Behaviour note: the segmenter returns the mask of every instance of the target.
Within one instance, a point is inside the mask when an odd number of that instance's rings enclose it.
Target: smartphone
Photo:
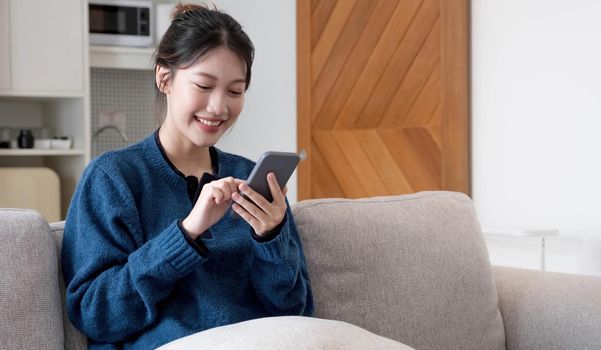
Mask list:
[[[290,177],[296,168],[300,160],[300,156],[298,154],[290,152],[276,152],[270,151],[262,154],[249,176],[246,182],[248,186],[261,195],[270,202],[273,200],[267,179],[267,174],[273,172],[281,189],[285,186]],[[232,216],[237,217],[239,216],[232,210]],[[250,199],[242,194],[246,199],[250,200]]]

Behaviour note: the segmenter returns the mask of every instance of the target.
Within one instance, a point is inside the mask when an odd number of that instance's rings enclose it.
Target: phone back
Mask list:
[[[269,172],[273,172],[274,173],[281,188],[283,188],[294,171],[300,159],[299,154],[288,152],[265,152],[258,161],[257,164],[249,176],[247,183],[249,187],[250,187],[260,194],[269,201],[273,200],[266,177]]]

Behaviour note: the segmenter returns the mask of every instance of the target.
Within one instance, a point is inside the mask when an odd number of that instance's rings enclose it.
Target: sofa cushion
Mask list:
[[[255,350],[272,349],[285,349],[308,350],[318,349],[339,350],[360,350],[369,349],[392,350],[410,350],[411,348],[395,341],[374,334],[363,329],[345,322],[306,317],[292,316],[262,318],[211,329],[173,341],[157,349],[159,350],[218,349],[228,350],[233,349]]]
[[[47,222],[38,212],[20,209],[0,209],[0,269],[2,273],[0,280],[0,331],[1,347],[7,349],[63,349],[63,323],[57,276],[58,261],[54,243],[50,235],[50,229]]]
[[[304,248],[316,306],[316,317],[346,321],[383,336],[402,342],[418,349],[504,349],[504,330],[486,248],[471,200],[464,194],[449,192],[423,192],[417,194],[352,200],[346,199],[328,199],[304,201],[296,204],[293,210]]]

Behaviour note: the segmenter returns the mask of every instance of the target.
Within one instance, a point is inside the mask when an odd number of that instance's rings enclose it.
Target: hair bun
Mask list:
[[[192,4],[190,3],[186,4],[178,3],[174,8],[174,9],[171,14],[171,19],[174,20],[174,19],[188,11],[190,11],[197,10],[202,8],[206,8],[205,6],[197,4]]]

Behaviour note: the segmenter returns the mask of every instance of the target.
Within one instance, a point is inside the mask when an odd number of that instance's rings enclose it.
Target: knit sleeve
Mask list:
[[[285,315],[297,315],[312,316],[314,308],[312,293],[302,246],[290,207],[288,206],[286,219],[278,235],[271,240],[264,242],[253,240],[255,247],[255,257],[252,269],[252,280],[256,293],[264,307],[274,316]]]
[[[66,300],[69,317],[74,325],[95,342],[109,343],[120,342],[144,330],[157,319],[157,305],[170,294],[176,281],[189,273],[204,260],[186,240],[175,220],[153,239],[143,242],[144,235],[133,197],[124,182],[110,175],[98,166],[92,164],[87,168],[79,182],[69,209],[62,246],[62,265],[66,288]]]

